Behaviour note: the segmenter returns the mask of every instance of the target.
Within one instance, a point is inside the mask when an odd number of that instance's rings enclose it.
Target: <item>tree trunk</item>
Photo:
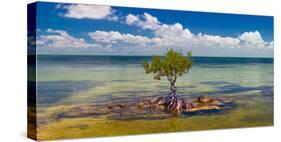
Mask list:
[[[170,82],[170,89],[173,94],[176,95],[176,87],[174,82]]]
[[[185,104],[183,99],[177,94],[176,86],[175,85],[175,81],[171,81],[170,84],[170,88],[171,92],[166,98],[165,102],[165,106],[166,110],[170,111],[174,113],[175,112],[180,112],[180,110],[184,108],[184,104]]]

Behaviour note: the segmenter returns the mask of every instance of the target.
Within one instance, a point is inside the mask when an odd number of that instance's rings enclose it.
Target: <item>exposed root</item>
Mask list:
[[[155,98],[150,101],[150,107],[153,109],[159,109],[171,112],[179,112],[184,109],[186,109],[186,105],[184,99],[182,99],[179,95],[172,93],[170,95],[166,97],[160,96],[155,97]]]
[[[152,99],[146,106],[153,110],[157,110],[166,111],[175,114],[177,114],[181,112],[191,112],[205,110],[218,110],[220,109],[229,103],[229,102],[232,103],[232,101],[223,100],[216,98],[211,98],[207,96],[201,96],[196,99],[196,101],[188,102],[185,101],[185,100],[175,93],[171,93],[171,94],[165,97],[161,96],[158,96]],[[142,103],[140,103],[140,108],[143,108],[144,104]]]
[[[183,99],[176,94],[171,93],[173,94],[171,94],[165,98],[165,104],[164,102],[165,108],[167,111],[176,112],[180,112],[181,110],[186,108],[186,106],[184,100],[185,99]]]

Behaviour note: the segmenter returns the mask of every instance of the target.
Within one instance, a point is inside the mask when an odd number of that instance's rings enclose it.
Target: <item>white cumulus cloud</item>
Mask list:
[[[90,44],[86,42],[85,42],[83,38],[76,38],[72,36],[70,36],[67,32],[62,30],[57,30],[49,29],[45,32],[49,33],[45,35],[39,35],[39,37],[37,37],[36,44],[38,46],[48,47],[55,48],[69,48],[67,47],[74,48],[85,48],[98,47],[98,45],[94,44]]]
[[[76,4],[72,4],[74,5],[58,6],[57,7],[57,8],[61,8],[66,10],[66,12],[62,15],[65,17],[79,19],[105,19],[113,21],[117,21],[118,19],[119,18],[115,15],[114,14],[115,11],[109,6],[93,5],[88,5]]]
[[[93,39],[98,42],[109,43],[115,43],[119,42],[130,43],[141,44],[146,43],[150,43],[151,41],[151,39],[147,37],[143,36],[128,34],[122,34],[116,31],[108,31],[110,32],[102,31],[97,31],[93,32],[89,32],[88,35]]]
[[[215,35],[205,34],[200,33],[196,35],[189,30],[188,28],[184,28],[182,24],[178,23],[170,24],[166,24],[162,23],[155,17],[147,13],[142,14],[144,15],[136,15],[130,14],[126,16],[125,23],[129,25],[133,25],[141,28],[142,29],[146,29],[151,30],[153,34],[157,37],[163,39],[160,41],[169,41],[165,43],[167,44],[162,44],[162,46],[187,47],[193,46],[194,47],[212,47],[235,48],[242,48],[249,47],[253,48],[273,47],[273,42],[267,42],[263,40],[261,34],[257,31],[252,32],[252,31],[243,33],[237,37],[224,37],[219,35]]]
[[[258,47],[262,48],[265,47],[265,42],[262,38],[262,37],[258,31],[254,31],[256,32],[245,32],[239,36],[239,38],[240,40],[245,42],[245,44],[252,46]]]
[[[126,48],[130,47],[131,48],[136,48],[132,50],[134,50],[137,48],[143,49],[145,48],[153,50],[156,47],[160,47],[164,45],[162,44],[167,44],[168,41],[165,41],[165,39],[159,38],[158,37],[152,38],[146,36],[127,34],[129,33],[121,33],[117,31],[96,31],[94,32],[90,32],[89,31],[88,36],[95,41],[95,43],[102,45],[110,46],[115,45],[116,47],[119,46],[122,48]]]
[[[129,25],[131,25],[136,22],[139,21],[139,17],[132,14],[128,14],[125,19],[125,23]]]

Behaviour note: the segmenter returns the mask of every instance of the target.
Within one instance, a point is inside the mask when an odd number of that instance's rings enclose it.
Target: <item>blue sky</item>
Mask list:
[[[273,57],[273,17],[226,14],[181,11],[133,8],[102,6],[74,4],[64,4],[40,2],[37,6],[37,48],[38,54],[67,54],[114,55],[145,55],[164,54],[168,48],[184,51],[192,50],[194,56],[220,56],[243,57]]]

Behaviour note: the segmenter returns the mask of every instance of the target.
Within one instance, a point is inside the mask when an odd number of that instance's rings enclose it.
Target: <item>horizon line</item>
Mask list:
[[[163,55],[120,55],[108,54],[104,55],[100,54],[38,54],[36,55],[43,56],[124,56],[139,57],[144,57],[159,56],[165,56]],[[201,56],[195,55],[197,56],[191,56],[194,57],[201,57],[216,58],[265,58],[274,59],[274,57],[253,57],[237,56]]]

